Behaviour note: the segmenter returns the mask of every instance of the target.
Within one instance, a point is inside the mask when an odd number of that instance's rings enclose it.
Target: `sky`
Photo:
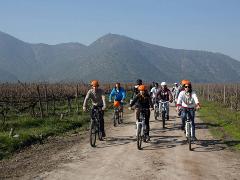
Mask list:
[[[240,61],[240,0],[0,0],[0,30],[26,42],[35,43],[39,43],[54,44],[68,42],[77,42],[88,45],[107,33],[119,34],[150,43],[172,48],[198,50],[204,50],[226,54]]]

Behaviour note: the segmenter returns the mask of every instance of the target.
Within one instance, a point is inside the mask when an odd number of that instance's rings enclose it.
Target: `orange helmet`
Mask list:
[[[181,81],[182,86],[183,85],[187,84],[191,84],[192,83],[188,80],[185,79]]]
[[[92,86],[95,87],[99,86],[99,82],[97,80],[93,80],[91,83]]]
[[[145,85],[140,85],[138,88],[139,91],[145,91],[146,89]]]
[[[120,106],[120,102],[118,101],[114,101],[114,107],[119,107]]]

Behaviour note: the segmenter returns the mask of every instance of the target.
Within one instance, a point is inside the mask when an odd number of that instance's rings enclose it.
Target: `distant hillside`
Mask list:
[[[92,79],[98,79],[102,81],[126,81],[124,82],[134,81],[139,77],[146,81],[161,81],[174,82],[184,78],[188,78],[195,82],[239,82],[240,78],[240,62],[228,56],[222,54],[203,51],[173,49],[155,45],[136,40],[123,36],[112,34],[108,34],[100,38],[88,46],[83,45],[79,43],[67,43],[55,45],[39,44],[30,44],[17,39],[5,33],[0,32],[0,81],[5,82],[5,81],[14,82],[18,80],[25,81],[48,81],[52,82],[61,81],[88,81]]]

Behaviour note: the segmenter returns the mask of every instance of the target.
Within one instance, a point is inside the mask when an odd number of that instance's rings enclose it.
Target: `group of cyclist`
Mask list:
[[[131,108],[135,105],[136,119],[138,122],[140,114],[140,109],[145,109],[146,111],[145,124],[146,122],[146,134],[147,140],[151,140],[150,139],[149,133],[150,129],[149,121],[150,117],[150,110],[153,110],[153,104],[160,101],[167,101],[171,103],[174,101],[176,106],[178,113],[182,120],[181,129],[184,130],[185,122],[188,114],[192,120],[193,134],[193,140],[196,140],[195,133],[195,123],[194,119],[195,115],[195,110],[200,108],[199,101],[195,91],[192,90],[192,83],[188,80],[182,80],[179,86],[176,82],[171,92],[167,86],[167,82],[161,82],[161,87],[157,82],[153,82],[152,86],[148,91],[147,87],[143,83],[141,79],[138,79],[132,91],[132,97],[129,105],[129,109],[133,109]],[[92,116],[93,109],[100,107],[101,111],[100,116],[100,130],[104,138],[106,135],[104,127],[104,111],[106,107],[106,103],[104,91],[99,88],[99,83],[97,80],[93,80],[91,83],[92,88],[88,91],[83,104],[83,111],[86,111],[87,101],[91,98],[93,107],[90,115]],[[121,112],[123,112],[123,104],[126,97],[126,92],[119,82],[117,82],[111,92],[109,96],[109,102],[111,102],[114,97],[114,106],[119,106]],[[166,119],[169,120],[169,107],[168,105],[166,115]]]

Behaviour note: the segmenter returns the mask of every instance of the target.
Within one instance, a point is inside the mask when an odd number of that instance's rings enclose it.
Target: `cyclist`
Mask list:
[[[168,88],[166,82],[162,82],[161,85],[161,89],[158,91],[157,96],[157,97],[159,100],[172,102],[173,100],[173,98],[171,92]],[[167,115],[167,120],[169,120],[169,104],[167,107],[166,117]]]
[[[174,100],[176,106],[177,99],[178,87],[179,89],[178,83],[174,83],[174,85],[172,89],[173,96],[173,100]]]
[[[109,102],[113,101],[112,100],[112,97],[114,97],[114,101],[119,101],[120,103],[120,111],[123,115],[123,104],[124,100],[126,97],[126,92],[123,87],[121,87],[119,82],[118,81],[115,85],[115,86],[112,90],[109,96]]]
[[[146,131],[147,141],[151,140],[150,139],[149,132],[150,128],[149,124],[150,114],[150,110],[153,110],[153,106],[150,95],[148,93],[146,90],[146,86],[144,85],[140,85],[138,88],[139,92],[130,104],[129,110],[134,104],[136,108],[136,120],[139,121],[140,115],[140,109],[147,109],[145,122],[146,124]]]
[[[152,88],[155,87],[155,82],[153,81],[151,85],[150,83],[149,90],[150,92]]]
[[[102,133],[104,138],[106,136],[104,128],[104,110],[106,109],[106,105],[104,92],[103,90],[99,88],[99,82],[97,80],[93,80],[91,83],[92,88],[88,91],[86,96],[84,100],[83,107],[83,111],[85,112],[86,110],[87,102],[90,98],[91,99],[93,107],[93,108],[90,115],[91,115],[92,118],[93,113],[93,109],[98,107],[101,108],[100,115],[100,130]]]
[[[152,88],[150,92],[150,96],[152,97],[152,102],[153,104],[157,102],[157,93],[159,90],[158,86],[159,86],[157,82],[156,82],[153,88]]]
[[[195,131],[195,124],[194,120],[195,116],[195,107],[197,110],[201,108],[200,107],[199,101],[195,91],[192,90],[192,86],[190,81],[187,80],[183,81],[184,85],[183,83],[184,90],[179,93],[177,104],[177,110],[178,112],[181,106],[181,116],[182,122],[181,129],[184,130],[185,122],[187,117],[187,113],[189,113],[189,115],[192,121],[193,135],[193,140],[196,140]]]
[[[189,82],[189,80],[184,79],[180,82],[182,83],[178,86],[177,92],[176,90],[176,102],[181,91],[184,91],[184,84]],[[178,112],[178,116],[181,116],[181,107]]]

